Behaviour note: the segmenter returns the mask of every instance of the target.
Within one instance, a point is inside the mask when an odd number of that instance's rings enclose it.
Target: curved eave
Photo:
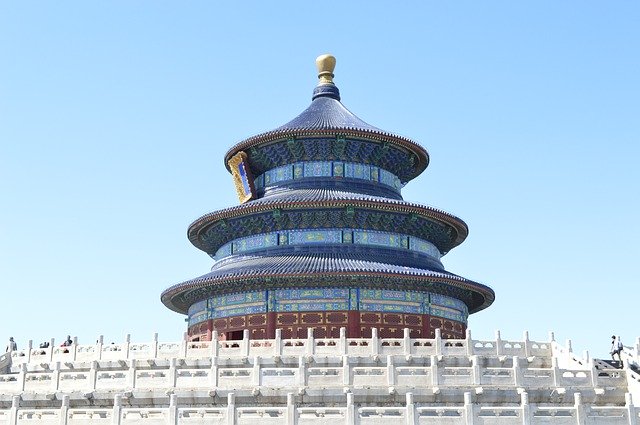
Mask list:
[[[369,271],[355,271],[351,272],[341,271],[333,272],[313,273],[314,277],[348,278],[387,277],[397,279],[420,280],[426,283],[432,282],[445,283],[471,292],[482,297],[482,302],[474,306],[468,306],[470,315],[491,306],[496,296],[493,290],[487,286],[455,275],[434,272],[427,276],[416,273],[385,273]],[[161,301],[167,308],[182,314],[187,314],[188,305],[179,301],[180,295],[199,289],[224,283],[230,286],[238,283],[269,278],[301,278],[305,274],[295,273],[276,274],[272,272],[262,272],[243,276],[222,276],[210,277],[209,274],[177,284],[164,291],[161,295]]]
[[[393,143],[403,148],[408,150],[416,156],[418,160],[411,178],[416,177],[426,169],[429,163],[429,155],[425,148],[409,139],[390,133],[371,129],[359,128],[329,127],[321,129],[289,128],[272,130],[249,138],[237,144],[227,151],[224,158],[225,166],[230,173],[228,162],[231,157],[240,151],[244,151],[254,146],[273,142],[291,137],[308,137],[334,135],[341,135]]]
[[[227,219],[280,209],[333,208],[343,208],[349,206],[357,208],[387,210],[400,213],[421,215],[430,219],[442,222],[453,227],[456,231],[457,237],[450,248],[454,248],[462,243],[468,235],[469,229],[465,222],[456,216],[434,208],[405,202],[380,198],[380,200],[352,199],[337,199],[317,201],[293,201],[289,199],[283,200],[275,200],[271,202],[248,203],[206,214],[193,222],[188,229],[188,237],[191,243],[199,249],[206,250],[201,245],[199,239],[200,233],[215,222]]]

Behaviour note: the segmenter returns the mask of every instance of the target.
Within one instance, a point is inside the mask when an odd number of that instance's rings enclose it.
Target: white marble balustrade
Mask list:
[[[353,394],[347,393],[341,404],[327,407],[316,407],[299,406],[294,395],[289,393],[285,406],[236,406],[234,393],[228,395],[225,406],[181,407],[176,396],[172,396],[169,405],[165,407],[127,407],[121,396],[117,396],[113,408],[95,407],[74,408],[69,406],[69,397],[64,397],[61,408],[21,408],[17,398],[10,409],[0,409],[0,424],[45,424],[66,425],[115,424],[174,425],[181,424],[202,425],[209,424],[232,425],[264,424],[283,425],[387,425],[392,423],[398,425],[421,425],[425,424],[448,425],[596,425],[604,424],[619,425],[636,425],[639,419],[640,409],[633,405],[629,396],[624,406],[590,406],[582,403],[580,394],[576,394],[572,404],[560,405],[529,404],[526,392],[522,394],[520,404],[507,406],[484,406],[473,403],[471,393],[464,393],[464,403],[456,405],[424,406],[415,403],[412,394],[408,393],[402,406],[359,406],[355,404]]]
[[[373,338],[346,338],[344,329],[340,338],[313,338],[312,333],[308,338],[296,339],[281,339],[279,329],[274,340],[249,340],[247,332],[244,339],[235,341],[215,341],[163,343],[158,341],[156,333],[150,343],[131,343],[128,335],[125,342],[105,344],[101,336],[97,343],[91,345],[73,344],[67,347],[56,347],[53,339],[48,348],[33,348],[31,340],[27,348],[11,352],[11,362],[13,366],[23,363],[62,362],[112,360],[190,358],[198,358],[215,356],[232,357],[326,355],[337,355],[362,356],[371,355],[456,356],[469,355],[488,356],[492,355],[529,357],[534,356],[551,356],[553,341],[545,342],[530,341],[526,332],[524,341],[512,341],[502,340],[498,331],[496,340],[491,341],[473,340],[469,331],[466,339],[446,340],[441,338],[439,328],[434,339],[420,339],[410,338],[407,330],[404,338],[384,339],[378,338],[376,329],[373,329]]]

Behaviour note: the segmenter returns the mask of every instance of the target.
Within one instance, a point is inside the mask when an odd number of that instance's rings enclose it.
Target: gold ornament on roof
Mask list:
[[[336,58],[329,54],[323,54],[325,55],[318,56],[316,60],[316,64],[318,71],[319,84],[334,84],[333,81],[334,74],[333,73],[336,63]]]

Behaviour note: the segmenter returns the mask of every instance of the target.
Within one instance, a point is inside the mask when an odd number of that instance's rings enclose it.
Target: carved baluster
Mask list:
[[[315,352],[315,350],[314,327],[307,328],[306,354],[309,356],[313,356]]]
[[[236,419],[235,398],[235,394],[233,393],[229,393],[227,397],[228,402],[227,411],[227,424],[230,425],[235,425],[236,423]]]
[[[121,423],[122,411],[122,396],[121,394],[117,394],[114,398],[114,403],[112,417],[112,421],[113,425],[120,425]]]
[[[346,355],[347,353],[347,347],[346,328],[341,326],[340,331],[340,342],[339,340],[340,346],[340,354],[342,355]]]
[[[69,398],[70,399],[69,395],[63,395],[62,400],[60,411],[59,416],[60,414],[60,424],[62,425],[66,425],[68,422]]]
[[[176,394],[170,394],[169,415],[169,424],[173,425],[177,425],[178,423],[178,403],[177,398],[178,398]]]
[[[349,392],[345,395],[347,396],[346,420],[346,424],[349,425],[356,425],[356,412],[354,404],[354,397],[353,393]]]
[[[418,419],[416,413],[416,408],[414,403],[413,394],[409,391],[406,395],[406,425],[418,425]]]
[[[522,392],[521,395],[521,407],[522,421],[522,425],[530,425],[531,423],[531,410],[529,402],[529,397],[527,392]]]
[[[393,357],[392,355],[388,355],[387,358],[387,373],[388,385],[395,385],[396,380],[395,377],[395,369]]]
[[[286,424],[289,425],[295,425],[296,423],[296,407],[294,395],[293,393],[287,393],[287,409]]]

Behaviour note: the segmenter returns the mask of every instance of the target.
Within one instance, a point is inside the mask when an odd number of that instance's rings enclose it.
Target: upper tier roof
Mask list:
[[[347,129],[373,132],[382,134],[386,134],[384,131],[365,122],[350,111],[339,101],[339,97],[327,96],[323,95],[318,97],[314,95],[314,99],[309,107],[292,120],[272,131],[306,130],[343,129]]]
[[[228,160],[240,151],[245,151],[252,147],[291,137],[298,137],[324,135],[345,135],[355,137],[360,137],[385,142],[410,151],[415,157],[413,173],[409,173],[411,178],[420,174],[427,166],[429,162],[428,152],[421,146],[410,139],[387,132],[367,123],[348,110],[340,101],[340,94],[332,79],[336,59],[331,56],[325,55],[318,58],[317,62],[319,71],[319,85],[314,89],[311,105],[296,117],[287,123],[273,130],[256,135],[242,141],[231,148],[225,155],[225,166],[229,169]]]

